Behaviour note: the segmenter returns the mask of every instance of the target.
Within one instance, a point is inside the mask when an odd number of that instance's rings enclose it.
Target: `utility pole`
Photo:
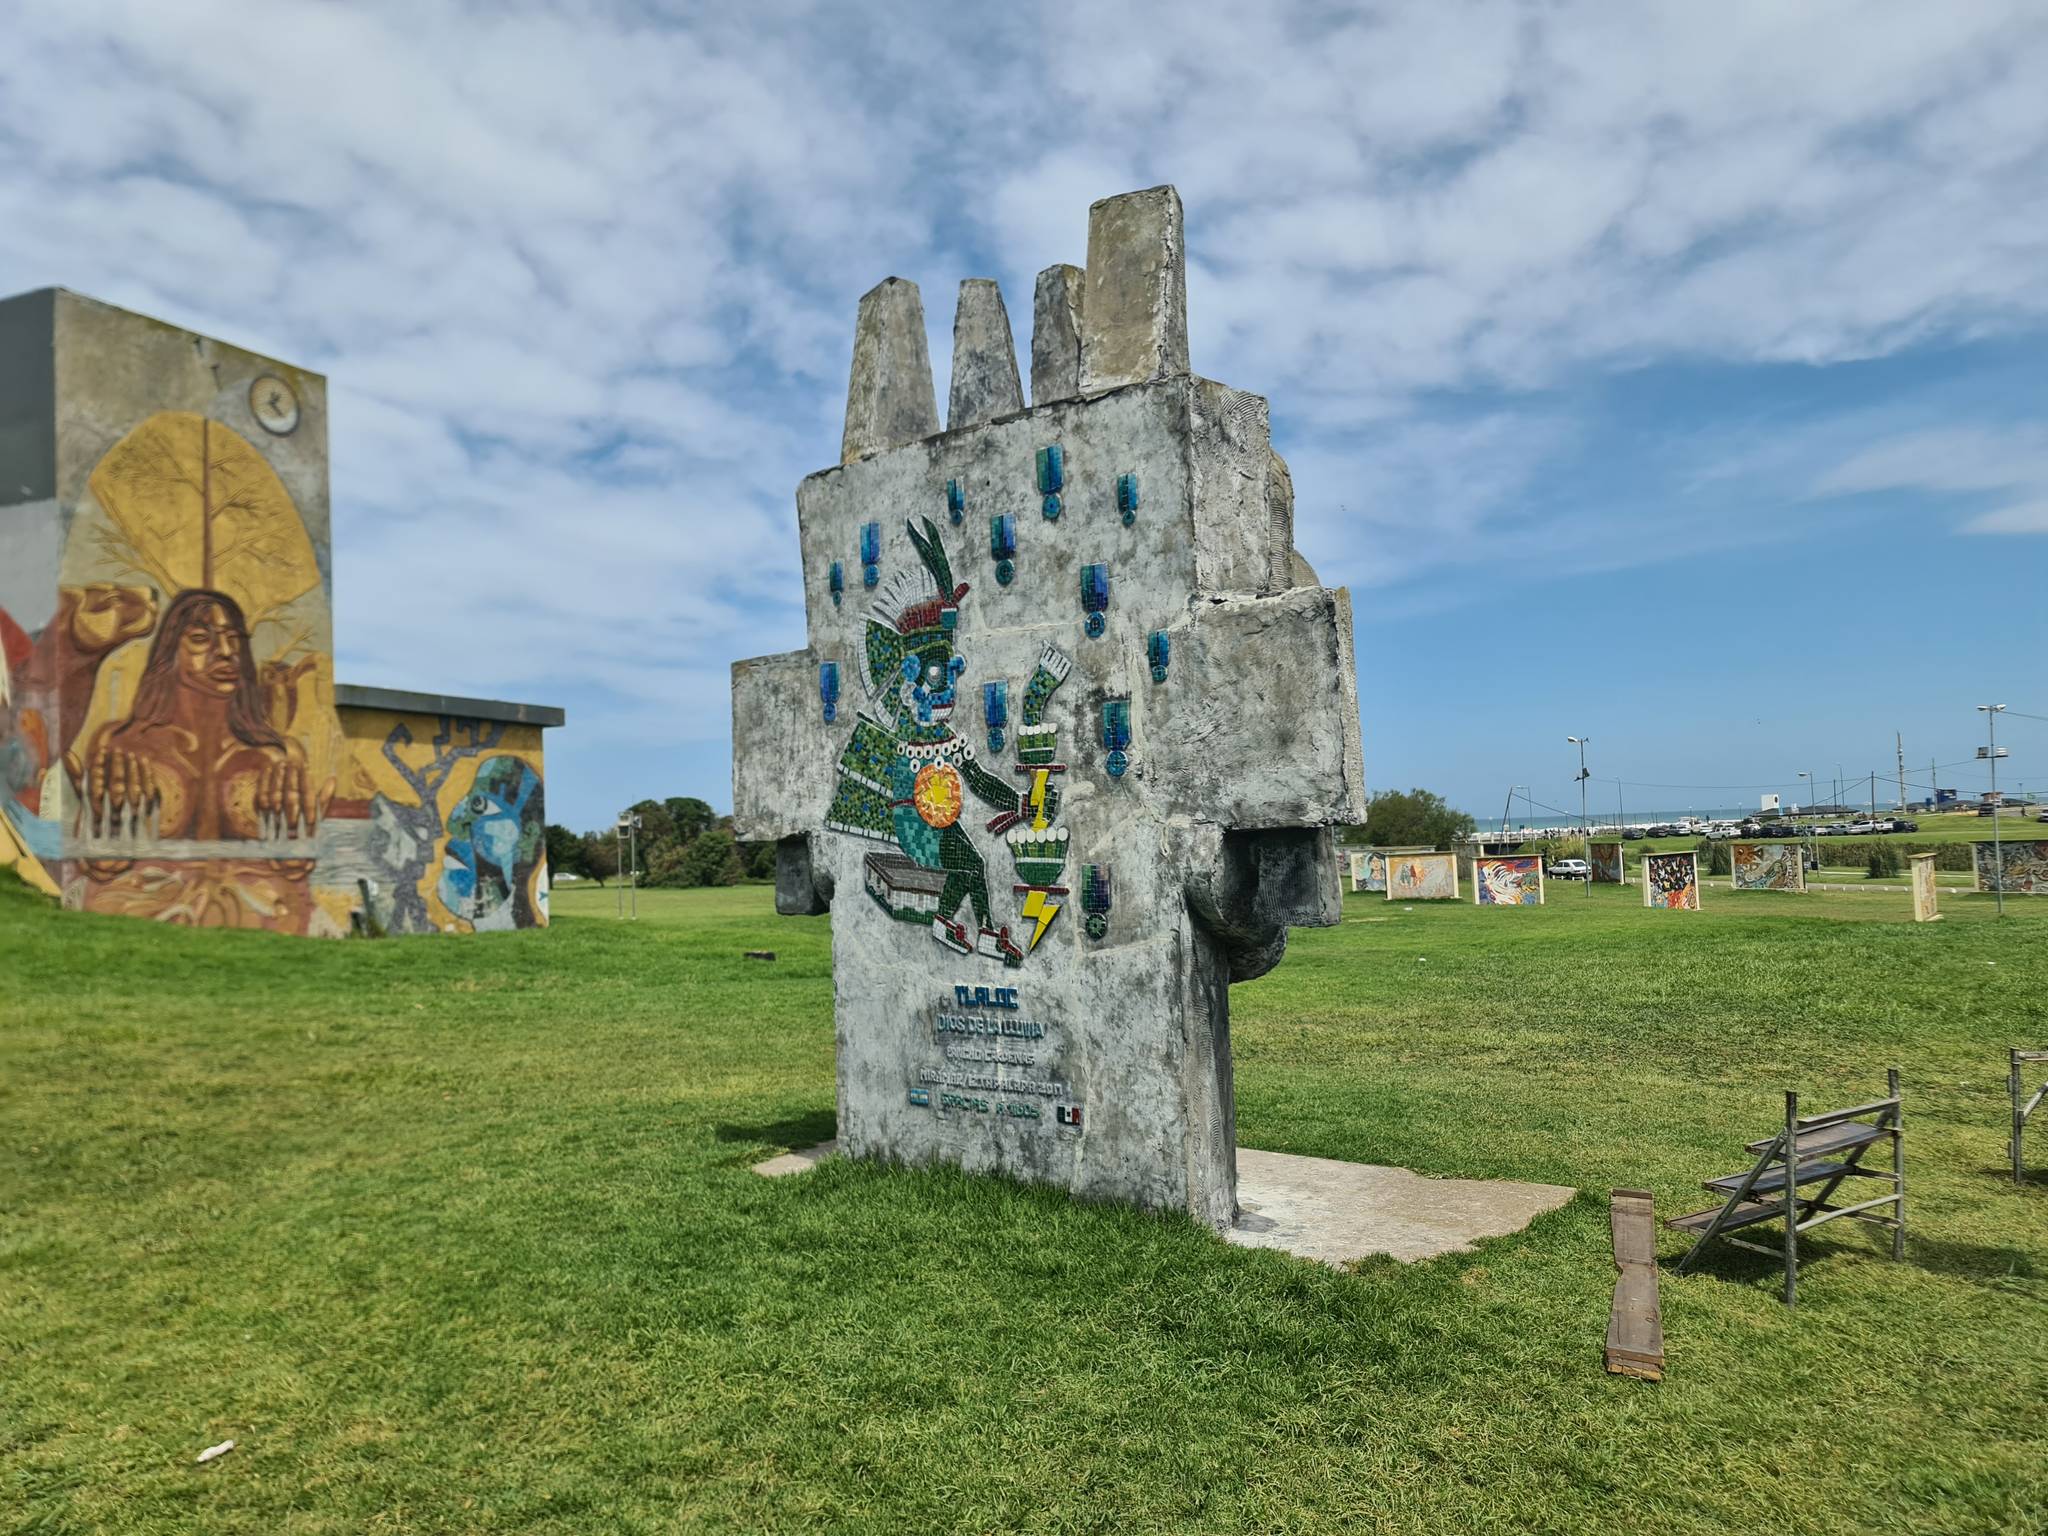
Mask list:
[[[1905,766],[1903,754],[1902,733],[1895,733],[1895,743],[1897,756],[1898,789],[1899,793],[1898,806],[1901,813],[1905,812],[1906,804]]]
[[[1869,793],[1870,809],[1870,818],[1873,823],[1877,820],[1876,813],[1874,785],[1875,781],[1874,769],[1870,776],[1870,789]]]
[[[2003,916],[2003,883],[2004,873],[2000,832],[2000,807],[1996,777],[1996,764],[1999,754],[1995,738],[1995,716],[2007,707],[2003,704],[1977,705],[1978,711],[1986,713],[1989,736],[1989,748],[1980,750],[1990,763],[1991,802],[1994,838],[1994,884],[1998,915]]]

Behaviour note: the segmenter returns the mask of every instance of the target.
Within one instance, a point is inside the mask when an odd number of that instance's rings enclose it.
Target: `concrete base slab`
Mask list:
[[[1405,1169],[1238,1148],[1237,1156],[1239,1218],[1225,1239],[1239,1246],[1273,1248],[1335,1266],[1382,1253],[1405,1263],[1471,1249],[1476,1239],[1518,1232],[1538,1215],[1563,1206],[1576,1192],[1570,1187],[1518,1182],[1427,1178]]]
[[[837,1151],[836,1139],[808,1148],[782,1154],[751,1166],[751,1171],[765,1177],[781,1177],[808,1171]]]
[[[1224,1238],[1238,1246],[1277,1249],[1334,1267],[1382,1253],[1405,1263],[1472,1249],[1476,1240],[1518,1232],[1538,1215],[1562,1207],[1576,1192],[1570,1187],[1521,1182],[1427,1178],[1405,1169],[1238,1148],[1237,1154],[1239,1218]],[[807,1171],[837,1152],[836,1140],[752,1164],[754,1174],[778,1178]]]

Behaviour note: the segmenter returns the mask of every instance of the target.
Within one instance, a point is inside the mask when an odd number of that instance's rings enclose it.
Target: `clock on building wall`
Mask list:
[[[290,385],[277,376],[267,374],[257,378],[250,387],[249,399],[251,411],[259,425],[274,435],[287,435],[295,430],[300,420],[300,404]]]

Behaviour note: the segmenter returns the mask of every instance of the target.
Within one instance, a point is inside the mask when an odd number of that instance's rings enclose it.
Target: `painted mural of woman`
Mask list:
[[[334,786],[330,782],[314,792],[302,746],[284,736],[268,721],[243,609],[225,592],[196,587],[182,592],[167,607],[153,639],[127,719],[102,725],[70,767],[83,795],[89,836],[160,840],[221,841],[311,838]]]

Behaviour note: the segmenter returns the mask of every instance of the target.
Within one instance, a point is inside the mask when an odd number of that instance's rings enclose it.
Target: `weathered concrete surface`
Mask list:
[[[1240,1216],[1225,1238],[1238,1246],[1276,1249],[1334,1266],[1381,1254],[1406,1262],[1471,1250],[1477,1240],[1520,1231],[1539,1215],[1562,1207],[1576,1192],[1573,1188],[1539,1183],[1426,1178],[1408,1170],[1238,1148]]]
[[[859,305],[841,457],[847,462],[937,434],[939,427],[920,293],[915,283],[890,276],[862,297]]]
[[[1032,405],[1039,406],[1073,398],[1080,393],[1081,316],[1085,276],[1082,268],[1059,263],[1038,273],[1034,298],[1032,344]]]
[[[1472,1249],[1478,1241],[1522,1231],[1538,1216],[1563,1207],[1576,1192],[1573,1188],[1531,1182],[1429,1178],[1404,1169],[1240,1148],[1235,1149],[1239,1215],[1221,1235],[1235,1246],[1281,1250],[1303,1259],[1338,1267],[1380,1254],[1409,1263]],[[807,1172],[840,1150],[837,1139],[765,1160],[750,1170],[766,1178]]]
[[[948,431],[957,431],[1021,411],[1024,406],[1014,344],[1006,308],[996,281],[988,279],[968,279],[961,282],[954,326],[952,364],[949,390]]]
[[[831,1140],[806,1149],[795,1150],[765,1160],[751,1166],[751,1172],[764,1177],[781,1177],[807,1172],[837,1153],[838,1141]]]
[[[1339,880],[1329,828],[1364,816],[1348,596],[1293,583],[1292,519],[1276,518],[1267,410],[1262,398],[1186,375],[1183,317],[1178,371],[905,443],[806,477],[796,493],[807,624],[805,649],[734,666],[734,803],[737,834],[778,843],[778,910],[832,913],[840,1148],[845,1154],[997,1172],[1228,1225],[1236,1211],[1228,987],[1278,962],[1289,926],[1336,921]],[[1170,192],[1137,195],[1126,212],[1171,224],[1171,249],[1152,241],[1159,294],[1179,294],[1178,203]],[[1037,684],[1047,768],[1023,756],[1024,703]],[[1083,902],[1090,869],[1110,872],[1113,900],[1091,935]],[[1082,571],[1107,567],[1108,599],[1085,625]],[[1008,686],[1007,724],[986,718],[983,685]],[[993,520],[1008,519],[1015,549],[999,559],[990,542]],[[1128,743],[1105,739],[1110,707],[1128,713]],[[827,720],[820,668],[834,668],[840,695]],[[1154,361],[1174,349],[1153,327]]]
[[[1183,209],[1177,191],[1169,185],[1100,200],[1090,208],[1079,388],[1087,394],[1189,372]]]

